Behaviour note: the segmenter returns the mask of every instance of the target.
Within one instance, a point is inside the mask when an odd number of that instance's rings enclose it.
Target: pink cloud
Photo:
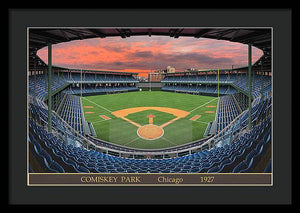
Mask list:
[[[135,72],[144,72],[151,69],[164,69],[168,66],[175,67],[178,72],[188,68],[206,68],[210,69],[225,68],[229,68],[233,65],[236,67],[247,65],[248,55],[247,45],[225,41],[209,39],[181,38],[176,39],[168,37],[152,36],[153,37],[139,36],[124,39],[120,38],[91,39],[69,42],[53,45],[53,65],[62,66],[70,68],[77,68],[101,70],[114,70],[118,71],[131,70]],[[47,47],[38,51],[38,55],[47,63]],[[253,47],[253,62],[260,58],[262,51]]]

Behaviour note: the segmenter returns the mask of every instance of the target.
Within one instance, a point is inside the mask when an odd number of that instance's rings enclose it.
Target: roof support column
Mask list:
[[[47,88],[47,76],[48,76],[47,72],[47,68],[45,68],[47,67],[43,68],[44,74],[44,78],[45,88]]]
[[[48,43],[48,132],[51,132],[52,130],[52,93],[51,89],[52,81],[52,44],[50,43]]]
[[[34,104],[36,104],[36,59],[34,62]]]
[[[248,44],[248,91],[249,89],[248,96],[249,100],[248,102],[249,106],[248,115],[248,129],[251,130],[252,128],[252,103],[251,99],[252,89],[252,57],[252,45],[250,44]]]
[[[261,103],[263,101],[264,97],[264,87],[263,82],[264,78],[262,70],[263,70],[263,61],[261,61]]]
[[[219,68],[218,70],[217,78],[218,80],[218,99],[219,97]]]
[[[81,76],[80,74],[81,82],[81,89],[80,87],[81,94],[81,98],[82,96],[82,68],[81,70]]]

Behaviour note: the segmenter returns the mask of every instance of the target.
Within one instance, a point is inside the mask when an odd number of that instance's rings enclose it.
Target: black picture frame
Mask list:
[[[291,156],[292,146],[291,134],[292,130],[292,92],[291,83],[292,77],[291,52],[292,44],[291,35],[292,31],[291,10],[286,9],[158,9],[43,9],[8,9],[8,44],[9,48],[8,91],[8,116],[9,120],[8,127],[9,138],[8,143],[8,204],[15,204],[291,204],[292,164]],[[86,27],[93,26],[111,27],[116,26],[148,26],[159,27],[163,26],[186,27],[214,27],[225,26],[272,27],[274,35],[273,44],[273,82],[274,136],[273,140],[274,146],[273,152],[274,158],[273,187],[184,187],[180,186],[176,187],[76,187],[28,187],[26,183],[27,176],[26,169],[26,82],[26,28],[30,26],[82,26]]]

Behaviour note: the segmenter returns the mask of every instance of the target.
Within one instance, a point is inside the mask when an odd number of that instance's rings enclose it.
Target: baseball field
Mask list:
[[[187,94],[156,91],[140,91],[134,92],[82,97],[82,101],[85,119],[92,123],[98,138],[112,143],[128,147],[146,149],[154,149],[171,147],[184,144],[195,140],[203,138],[204,133],[209,122],[214,121],[218,102],[218,97],[212,97]]]

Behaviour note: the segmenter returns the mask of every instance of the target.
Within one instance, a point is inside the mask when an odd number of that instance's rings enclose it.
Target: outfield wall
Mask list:
[[[136,92],[136,90],[126,90],[128,91],[123,91],[107,92],[96,92],[86,93],[82,93],[83,98],[84,97],[92,96],[101,95],[114,94],[123,93],[132,92]],[[81,94],[71,94],[74,95],[78,95],[80,96]]]
[[[161,88],[153,87],[151,87],[151,91],[161,91]],[[141,91],[150,91],[150,87],[144,87],[139,89],[141,89]]]
[[[205,96],[214,97],[218,97],[218,94],[212,93],[200,93],[202,92],[198,93],[197,92],[181,91],[175,91],[161,90],[161,91],[165,92],[169,92],[173,93],[172,92],[176,93],[189,94],[198,95]],[[224,96],[227,94],[219,94],[219,96]]]
[[[163,86],[163,83],[159,82],[140,82],[135,85],[140,88],[147,87],[159,88]]]

